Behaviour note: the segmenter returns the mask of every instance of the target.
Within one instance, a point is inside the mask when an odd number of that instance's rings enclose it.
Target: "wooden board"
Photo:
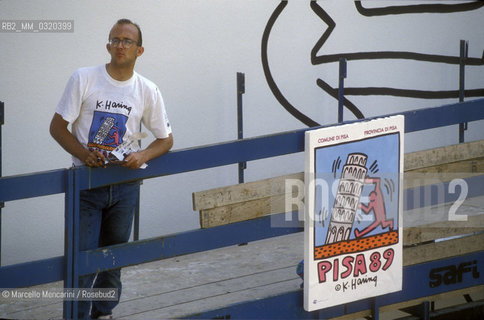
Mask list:
[[[480,140],[471,142],[458,144],[410,153],[405,154],[404,165],[406,171],[429,167],[471,159],[484,157],[484,140]]]
[[[259,199],[236,203],[210,209],[200,210],[200,223],[203,229],[204,228],[212,227],[252,219],[270,214],[285,212],[285,202],[286,194],[279,194]]]
[[[484,231],[484,212],[479,215],[473,216],[469,216],[467,221],[445,221],[427,225],[412,227],[405,227],[403,240],[405,245],[410,245],[422,243],[444,238],[475,233]],[[481,247],[484,248],[484,242]]]
[[[253,200],[262,199],[276,195],[285,194],[285,181],[288,179],[295,179],[304,181],[304,174],[302,173],[293,174],[252,182],[213,189],[205,191],[196,192],[192,194],[193,200],[193,210],[201,210],[214,208]]]
[[[403,265],[406,266],[441,259],[447,258],[479,251],[484,249],[484,234],[483,233],[471,236],[466,236],[459,238],[450,239],[437,242],[429,242],[426,244],[422,244],[412,247],[405,247],[403,253]]]

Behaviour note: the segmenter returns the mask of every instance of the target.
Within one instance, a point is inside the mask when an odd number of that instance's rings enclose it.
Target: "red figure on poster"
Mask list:
[[[354,230],[354,233],[357,238],[362,237],[376,228],[381,225],[384,229],[388,227],[392,230],[394,226],[394,222],[393,219],[387,220],[386,217],[386,213],[384,201],[381,188],[380,187],[380,178],[374,178],[368,177],[365,179],[365,183],[370,184],[372,183],[376,185],[374,189],[369,195],[370,201],[367,206],[361,203],[359,206],[364,213],[368,214],[372,211],[374,212],[375,220],[373,223],[361,231],[357,229]]]

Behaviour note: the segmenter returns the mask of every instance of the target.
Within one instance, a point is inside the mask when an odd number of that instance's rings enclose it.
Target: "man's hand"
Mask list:
[[[126,167],[132,169],[138,169],[145,163],[144,158],[142,155],[142,152],[136,152],[129,154],[124,160],[121,165],[121,166]]]
[[[86,165],[92,167],[99,167],[104,165],[106,159],[100,152],[96,151],[91,151],[83,147],[68,129],[68,122],[62,118],[63,117],[55,112],[50,125],[50,132],[53,138],[68,152],[80,160]]]
[[[141,167],[145,163],[155,158],[167,153],[173,145],[173,137],[171,133],[167,138],[155,139],[146,149],[136,152],[129,154],[124,160],[121,166],[130,168],[131,169],[137,169]]]
[[[96,150],[97,151],[88,151],[87,156],[84,160],[85,165],[91,167],[106,167],[106,159],[102,153]]]

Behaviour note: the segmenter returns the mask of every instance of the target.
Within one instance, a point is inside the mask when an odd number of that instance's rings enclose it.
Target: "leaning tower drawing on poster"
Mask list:
[[[358,207],[367,172],[366,164],[367,162],[367,155],[360,153],[353,153],[348,155],[346,163],[342,168],[341,177],[338,186],[331,214],[331,218],[325,243],[329,244],[342,241],[349,239]]]

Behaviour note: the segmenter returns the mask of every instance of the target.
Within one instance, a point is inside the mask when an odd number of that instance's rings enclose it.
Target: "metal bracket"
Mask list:
[[[340,58],[339,63],[339,78],[338,99],[338,123],[342,123],[343,121],[344,96],[344,80],[347,76],[347,63],[346,59],[342,58]]]
[[[0,101],[0,125],[4,125],[4,102]]]
[[[460,47],[459,70],[459,102],[463,102],[465,97],[465,69],[466,61],[468,57],[468,41],[462,40],[460,42]],[[459,123],[459,143],[464,143],[464,132],[468,127],[468,123]]]
[[[245,92],[245,74],[238,72],[237,75],[237,126],[238,138],[239,140],[243,139],[243,105],[242,96]],[[238,177],[239,183],[244,183],[244,171],[247,167],[247,162],[238,162]]]

